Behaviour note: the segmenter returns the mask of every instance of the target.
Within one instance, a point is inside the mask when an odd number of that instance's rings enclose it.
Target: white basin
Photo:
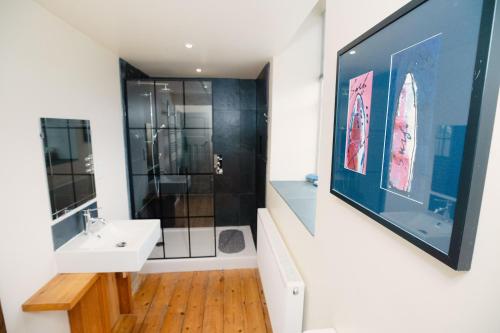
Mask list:
[[[135,272],[140,270],[155,246],[156,243],[161,236],[160,220],[108,220],[105,225],[101,225],[95,230],[87,235],[81,233],[55,251],[56,261],[59,273],[81,273],[104,272]],[[123,242],[127,244],[123,247],[118,247],[117,244]]]

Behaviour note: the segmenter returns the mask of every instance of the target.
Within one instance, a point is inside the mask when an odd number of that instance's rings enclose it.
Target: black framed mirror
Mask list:
[[[86,120],[41,118],[41,132],[51,206],[52,218],[56,219],[73,209],[91,200],[96,197],[94,173],[94,168],[91,139],[90,121]]]

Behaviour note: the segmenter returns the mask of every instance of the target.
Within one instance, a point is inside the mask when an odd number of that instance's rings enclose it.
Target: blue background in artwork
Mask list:
[[[392,222],[398,226],[446,253],[448,249],[450,235],[428,235],[418,234],[409,223],[407,228],[405,219],[391,220],[391,213],[408,213],[408,220],[423,213],[432,220],[436,214],[432,212],[449,204],[454,210],[457,193],[465,133],[468,117],[474,65],[479,29],[482,0],[430,0],[353,48],[357,52],[352,55],[347,52],[340,56],[338,77],[335,134],[331,189]],[[418,196],[424,201],[420,204],[381,189],[382,166],[388,97],[390,63],[391,55],[399,51],[442,32],[438,69],[436,74],[435,93],[431,110],[418,110],[423,114],[433,113],[433,118],[428,121],[427,144],[429,151],[426,155],[431,157],[420,162],[420,167],[426,177]],[[366,176],[343,168],[345,150],[349,80],[373,69],[374,73]],[[444,130],[453,133],[446,143],[446,149],[436,149],[440,144],[438,135]]]

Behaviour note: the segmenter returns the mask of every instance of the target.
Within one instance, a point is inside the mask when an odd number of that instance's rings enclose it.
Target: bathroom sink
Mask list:
[[[81,233],[55,251],[56,261],[59,273],[119,272],[134,272],[140,270],[155,246],[156,242],[161,237],[160,220],[109,220],[104,224],[98,224],[87,234]]]

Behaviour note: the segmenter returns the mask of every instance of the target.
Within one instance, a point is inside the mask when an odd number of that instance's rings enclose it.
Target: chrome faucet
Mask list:
[[[87,209],[83,210],[84,224],[84,230],[83,230],[85,235],[88,235],[90,231],[90,226],[96,223],[99,223],[106,224],[105,219],[103,218],[96,217],[92,217],[91,211],[92,212],[99,211],[100,208],[96,208],[94,209]]]

